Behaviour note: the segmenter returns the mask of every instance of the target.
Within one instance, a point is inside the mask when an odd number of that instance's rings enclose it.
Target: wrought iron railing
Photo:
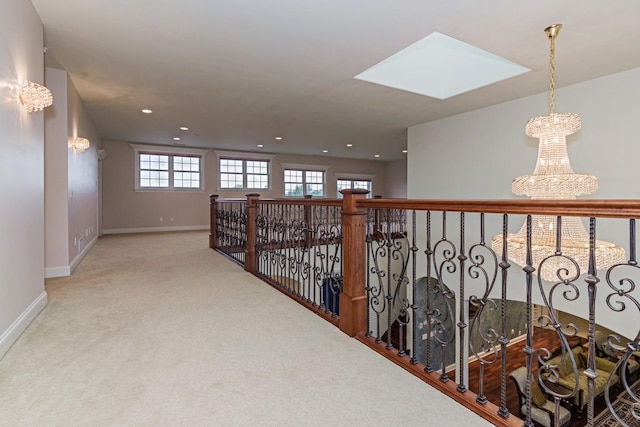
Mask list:
[[[638,280],[635,219],[640,217],[640,201],[593,200],[587,201],[440,201],[366,199],[360,190],[344,190],[344,200],[260,200],[255,196],[247,201],[247,240],[245,268],[334,321],[342,329],[497,425],[532,425],[541,414],[533,400],[534,388],[541,387],[556,425],[560,425],[567,407],[586,425],[597,425],[596,409],[623,426],[638,423],[640,380],[634,384],[632,366],[640,345],[640,296],[635,284]],[[554,215],[558,231],[565,217],[581,217],[588,225],[588,265],[580,265],[565,254],[560,231],[554,254],[533,265],[534,215]],[[596,226],[603,236],[626,249],[627,260],[598,271],[595,262],[597,250]],[[526,223],[526,265],[518,266],[510,258],[509,231]],[[604,326],[614,331],[606,342],[614,357],[611,372],[603,371],[596,355],[596,329]],[[541,280],[535,273],[554,258],[562,258],[578,270],[558,266],[555,281]],[[523,372],[522,401],[510,402],[516,391],[507,379],[519,369]],[[585,320],[582,325],[567,323],[558,314],[561,309]],[[626,393],[623,405],[615,398],[620,389]],[[491,241],[497,235],[503,247],[492,248]],[[545,331],[546,340],[539,341],[540,331]]]
[[[640,215],[640,202],[630,201],[541,202],[387,201],[363,200],[357,205],[371,209],[404,208],[411,225],[406,233],[380,232],[367,237],[367,335],[395,357],[408,358],[411,364],[422,366],[426,373],[434,373],[442,384],[455,379],[458,393],[474,392],[477,404],[485,407],[490,400],[485,392],[487,382],[500,382],[499,395],[491,396],[498,415],[506,420],[511,414],[507,404],[509,366],[527,367],[522,412],[519,404],[514,408],[529,426],[535,420],[537,407],[532,403],[532,389],[538,384],[555,410],[555,425],[561,425],[561,403],[582,415],[585,425],[595,425],[595,408],[605,406],[619,425],[627,425],[639,408],[640,382],[633,388],[628,362],[636,357],[640,340],[640,303],[635,284],[640,278],[636,255],[635,218]],[[557,228],[562,227],[562,217],[581,216],[589,225],[589,265],[581,266],[563,252],[561,232],[557,232],[556,252],[538,265],[533,265],[532,235],[536,231],[531,217],[536,214],[557,215]],[[611,320],[614,316],[618,325],[634,325],[625,329],[626,341],[619,332],[611,335],[607,342],[618,354],[612,374],[601,369],[595,346],[596,319]],[[615,264],[602,271],[596,270],[596,225],[601,223],[627,249],[628,261]],[[509,258],[508,230],[524,221],[527,225],[527,265],[513,265]],[[558,257],[566,261],[556,272],[557,280],[548,283],[535,273]],[[569,311],[585,319],[583,325],[563,324],[557,310]],[[534,332],[536,328],[552,328],[555,338],[538,345]],[[518,329],[524,336],[524,350],[514,354],[507,349],[518,336]],[[627,391],[627,405],[614,405],[615,397],[621,388]],[[502,236],[503,247],[497,252],[491,246],[491,236]],[[498,372],[487,377],[485,371],[494,364]],[[470,384],[470,368],[478,371],[472,373],[477,382]],[[541,308],[540,314],[534,316],[534,307]]]
[[[309,199],[295,200],[259,201],[257,205],[256,224],[256,275],[273,283],[290,294],[329,315],[336,318],[339,314],[339,296],[342,286],[342,227],[341,202],[337,200],[313,201]]]
[[[246,199],[217,199],[217,196],[212,196],[212,209],[211,218],[212,224],[210,238],[210,244],[239,264],[244,265],[247,246],[247,222]]]

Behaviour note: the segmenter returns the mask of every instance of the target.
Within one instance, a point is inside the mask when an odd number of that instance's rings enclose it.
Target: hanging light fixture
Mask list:
[[[82,152],[86,150],[90,145],[90,141],[86,138],[80,137],[77,137],[73,138],[69,138],[68,143],[68,147],[73,149],[76,152]]]
[[[40,111],[53,104],[53,97],[51,91],[46,87],[36,83],[28,81],[24,81],[20,86],[19,98],[21,102],[25,107],[29,113]]]
[[[582,121],[577,113],[555,113],[555,40],[563,25],[556,24],[546,28],[545,32],[550,40],[550,97],[549,114],[532,118],[526,123],[525,130],[527,136],[539,139],[538,157],[533,174],[516,177],[512,183],[512,192],[517,195],[529,196],[534,200],[567,200],[574,199],[578,196],[592,194],[597,191],[598,183],[596,176],[588,174],[574,173],[569,160],[565,137],[579,131]],[[580,217],[563,217],[561,225],[561,249],[563,255],[576,261],[581,272],[585,272],[588,264],[589,250],[589,237]],[[532,246],[533,266],[538,268],[542,260],[556,253],[556,238],[557,216],[532,215]],[[596,241],[596,266],[600,269],[605,269],[616,263],[625,262],[625,250],[610,242]],[[522,267],[526,265],[526,222],[518,233],[507,235],[508,258]],[[566,269],[569,278],[576,275],[575,265],[564,257],[554,257],[546,262],[538,273],[542,279],[549,281],[559,281],[559,269]],[[492,240],[492,248],[498,254],[502,255],[503,235],[496,235]]]

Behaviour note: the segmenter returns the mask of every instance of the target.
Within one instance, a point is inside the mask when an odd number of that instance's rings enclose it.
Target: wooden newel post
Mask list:
[[[217,245],[216,244],[217,220],[217,201],[218,195],[213,195],[213,194],[209,196],[210,198],[210,227],[209,242],[209,246],[211,249],[215,249]]]
[[[246,195],[247,199],[246,208],[247,219],[246,228],[246,237],[245,260],[244,266],[246,271],[253,274],[256,270],[256,263],[257,259],[256,254],[257,229],[256,225],[257,211],[257,204],[260,194],[251,193]]]
[[[340,308],[339,329],[353,338],[358,332],[366,332],[367,328],[366,319],[367,300],[366,291],[366,238],[367,216],[366,209],[361,209],[356,206],[357,201],[365,198],[369,190],[359,189],[346,189],[340,191],[343,195],[342,220],[343,242],[343,288],[340,297]]]

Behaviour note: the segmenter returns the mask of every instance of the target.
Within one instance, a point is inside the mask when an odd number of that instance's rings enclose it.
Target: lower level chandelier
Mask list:
[[[566,137],[578,131],[582,125],[579,115],[572,113],[555,113],[555,39],[563,25],[557,24],[544,29],[551,42],[550,55],[550,99],[549,114],[530,119],[526,124],[525,131],[527,136],[539,139],[538,157],[533,174],[515,178],[512,183],[512,192],[517,195],[529,196],[533,200],[570,200],[582,195],[594,194],[598,187],[598,179],[594,175],[575,173],[571,168],[566,145]],[[563,257],[554,257],[545,262],[537,273],[543,280],[554,282],[563,280],[562,271],[567,278],[574,277],[577,272],[574,264],[566,258],[571,258],[578,264],[581,274],[587,270],[589,256],[589,237],[580,217],[563,217],[561,224],[561,249]],[[556,236],[557,216],[532,215],[532,231],[531,239],[533,266],[538,269],[542,260],[556,254]],[[600,269],[605,269],[615,264],[625,262],[625,253],[624,249],[610,242],[596,241],[596,266]],[[508,258],[519,265],[526,266],[527,228],[525,223],[518,233],[507,235]],[[492,247],[495,252],[502,256],[503,235],[497,235],[492,238]]]

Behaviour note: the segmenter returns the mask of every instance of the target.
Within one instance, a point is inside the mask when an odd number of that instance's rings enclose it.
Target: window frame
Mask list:
[[[209,149],[199,149],[180,147],[159,146],[138,144],[129,144],[134,151],[134,191],[139,192],[173,192],[177,191],[198,192],[203,192],[205,187],[205,156]],[[140,175],[141,170],[140,157],[141,154],[168,156],[168,187],[151,187],[141,186]],[[187,157],[199,159],[199,187],[174,187],[174,157]]]
[[[287,198],[298,197],[305,197],[307,194],[306,172],[318,172],[322,173],[322,180],[323,196],[313,196],[319,198],[327,198],[327,172],[330,166],[324,165],[295,164],[293,163],[281,163],[282,169],[283,197]],[[286,187],[287,181],[285,181],[286,171],[298,171],[302,172],[302,186],[303,192],[302,196],[288,196],[286,193]],[[309,184],[318,184],[313,182]]]
[[[257,153],[249,153],[215,150],[214,151],[217,157],[217,188],[219,192],[235,192],[258,191],[263,191],[268,192],[272,191],[273,159],[276,156]],[[222,182],[221,160],[225,160],[242,161],[242,188],[226,188],[221,186]],[[248,175],[264,175],[262,174],[253,174],[248,172],[247,163],[252,161],[259,162],[267,162],[267,188],[248,188]]]
[[[344,197],[338,188],[338,181],[351,181],[351,189],[354,189],[353,185],[354,181],[365,181],[369,182],[369,191],[366,196],[366,198],[373,198],[373,180],[376,175],[366,174],[340,173],[336,173],[336,190],[338,199]]]

